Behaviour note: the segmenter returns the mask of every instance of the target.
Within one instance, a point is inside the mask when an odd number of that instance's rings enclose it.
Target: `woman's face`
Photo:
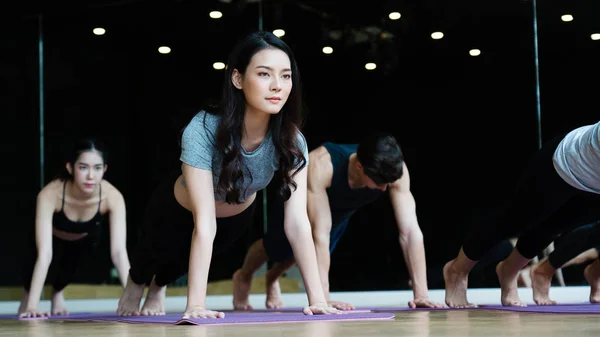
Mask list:
[[[102,180],[106,169],[106,166],[102,157],[96,150],[89,151],[83,152],[75,162],[73,167],[69,170],[73,177],[74,185],[85,193],[93,193]]]
[[[243,91],[246,101],[246,109],[250,112],[256,112],[270,114],[277,114],[285,104],[292,89],[292,78],[291,63],[287,54],[283,50],[272,48],[267,48],[258,52],[252,57],[250,62],[243,75],[235,68],[232,77],[232,81],[235,86]]]

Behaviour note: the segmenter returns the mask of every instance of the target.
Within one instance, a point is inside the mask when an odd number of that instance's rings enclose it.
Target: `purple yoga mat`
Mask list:
[[[8,319],[29,320],[39,320],[54,319],[63,320],[67,318],[78,318],[82,317],[95,316],[103,315],[105,314],[93,313],[86,312],[84,313],[70,313],[66,315],[58,315],[47,317],[20,318],[17,314],[6,314],[0,315],[0,319]],[[110,315],[110,313],[106,313],[106,315]]]
[[[0,320],[45,320],[49,318],[47,317],[41,317],[25,318],[21,318],[16,314],[3,314],[5,315],[0,315]]]
[[[16,319],[18,318],[17,314],[1,314],[0,317],[0,319]]]
[[[293,312],[302,313],[303,308],[299,307],[293,307],[289,308],[285,308],[271,309],[263,309],[241,310],[230,309],[218,310],[215,311],[220,311],[226,313],[230,312],[233,313],[250,313],[255,312],[259,313],[278,312]],[[358,308],[354,310],[344,310],[344,312],[349,313],[365,313],[373,311],[369,309]]]
[[[52,316],[48,318],[51,320],[75,320],[82,321],[80,320],[101,321],[106,321],[111,320],[115,321],[122,317],[114,313],[99,313],[83,312],[81,313],[72,313],[67,315],[61,316]]]
[[[265,323],[282,323],[312,321],[342,321],[365,320],[387,320],[395,318],[393,313],[351,313],[336,315],[305,315],[301,313],[283,313],[271,312],[269,313],[226,313],[225,318],[217,319],[183,319],[181,314],[169,314],[162,316],[132,316],[122,317],[114,315],[107,315],[72,317],[65,316],[62,320],[77,321],[103,321],[145,324],[195,325],[213,325],[236,324]]]
[[[398,307],[360,307],[356,309],[358,310],[365,311],[367,310],[371,312],[388,312],[411,311],[429,311],[452,310],[458,310],[473,309],[471,308],[459,309],[455,309],[447,307],[439,308],[420,308]]]
[[[600,314],[600,304],[582,303],[574,303],[570,304],[542,305],[529,305],[525,307],[516,307],[497,305],[479,305],[478,308],[485,310],[497,310],[518,312],[539,313],[573,314]]]

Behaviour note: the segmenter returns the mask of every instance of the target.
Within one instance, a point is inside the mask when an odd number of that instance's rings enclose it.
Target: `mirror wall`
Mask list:
[[[0,247],[5,275],[0,281],[4,287],[21,287],[21,257],[34,224],[36,194],[63,166],[60,149],[76,136],[93,135],[104,140],[109,150],[109,168],[105,177],[123,193],[127,205],[128,249],[135,246],[145,207],[151,192],[165,173],[179,165],[179,133],[184,124],[208,101],[218,97],[224,73],[212,65],[224,61],[235,40],[254,30],[286,30],[282,37],[296,53],[301,73],[307,110],[304,132],[311,150],[324,141],[353,143],[370,130],[391,131],[399,141],[411,174],[411,189],[416,200],[419,223],[425,239],[429,288],[444,288],[441,267],[456,254],[469,226],[499,204],[514,184],[524,166],[543,141],[576,127],[598,121],[594,100],[599,72],[600,42],[591,38],[600,32],[597,3],[582,0],[548,4],[529,1],[464,1],[459,4],[436,1],[371,1],[363,6],[350,6],[344,1],[298,1],[129,1],[98,1],[92,6],[39,6],[22,2],[20,9],[2,15],[0,65],[3,76],[2,178],[6,195],[2,204],[5,232]],[[409,289],[409,279],[389,198],[383,197],[354,213],[348,230],[332,255],[330,278],[332,291]],[[228,253],[214,259],[209,280],[227,280],[241,264],[248,244],[262,235],[264,208],[259,209],[253,228]],[[77,275],[77,283],[117,284],[109,254],[108,229],[92,260]],[[497,287],[493,272],[484,268],[471,277],[473,287]],[[567,284],[584,283],[580,269],[564,270]],[[221,11],[222,18],[210,18],[210,11]],[[390,12],[401,13],[397,21],[389,17]],[[325,45],[334,49],[330,55],[323,52]],[[375,63],[375,69],[367,70],[366,63]],[[293,269],[288,276],[298,277]],[[568,13],[573,20],[563,20]],[[440,31],[444,37],[433,38]]]

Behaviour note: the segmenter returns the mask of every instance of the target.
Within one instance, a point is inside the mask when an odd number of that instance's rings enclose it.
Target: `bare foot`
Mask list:
[[[62,290],[57,292],[53,290],[53,292],[51,302],[51,314],[54,315],[67,315],[68,313],[67,309],[66,308],[64,297],[64,291]]]
[[[468,308],[475,307],[475,305],[467,301],[466,295],[468,284],[468,274],[462,273],[453,268],[455,259],[445,264],[443,271],[443,275],[445,283],[445,301],[449,308]]]
[[[591,285],[590,294],[590,303],[600,303],[600,264],[598,260],[593,263],[587,266],[584,270],[584,275],[587,281]]]
[[[557,301],[554,301],[549,298],[549,292],[554,273],[554,270],[548,270],[548,266],[545,264],[550,263],[546,260],[540,263],[536,264],[530,268],[531,274],[532,285],[533,299],[536,304],[541,305],[555,305]]]
[[[514,275],[507,275],[504,269],[504,262],[500,262],[496,267],[496,271],[501,287],[501,302],[503,306],[526,306],[526,304],[520,300],[518,293],[518,287],[517,283],[518,273]]]
[[[139,306],[142,298],[145,286],[144,284],[138,285],[133,282],[129,276],[125,288],[119,300],[118,305],[117,314],[121,316],[139,316],[140,314]]]
[[[273,279],[267,271],[265,278],[266,278],[266,308],[275,309],[283,308],[284,306],[283,299],[282,301],[281,294],[280,285],[277,278]]]
[[[520,270],[518,277],[518,287],[532,288],[531,270],[531,267],[526,267]]]
[[[165,315],[165,308],[166,286],[161,287],[155,284],[153,279],[151,283],[142,308],[140,314],[143,316],[158,316]]]
[[[253,308],[249,303],[249,297],[251,286],[252,281],[252,277],[246,277],[240,268],[234,274],[232,279],[233,283],[233,306],[235,310],[252,310]]]
[[[20,315],[24,312],[25,312],[27,308],[27,304],[29,297],[29,292],[24,290],[21,300],[20,305],[18,309],[18,315]]]

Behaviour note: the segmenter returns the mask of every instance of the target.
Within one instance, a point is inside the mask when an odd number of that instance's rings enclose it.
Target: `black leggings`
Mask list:
[[[56,273],[52,285],[53,290],[57,292],[62,290],[73,281],[77,271],[84,261],[88,262],[99,242],[99,236],[89,234],[83,238],[75,241],[67,241],[53,236],[53,257],[52,262],[49,268],[48,276],[52,270]],[[31,284],[34,269],[37,258],[37,250],[34,237],[29,240],[30,247],[26,260],[22,275],[25,290],[29,292]]]
[[[548,260],[552,267],[556,269],[561,268],[566,263],[578,255],[592,248],[600,249],[600,222],[594,222],[577,228],[569,232],[562,235],[555,245],[554,250],[548,257]]]
[[[536,154],[524,171],[519,182],[511,195],[502,206],[499,212],[493,214],[484,222],[474,226],[469,236],[463,243],[463,251],[468,258],[476,261],[482,258],[488,250],[507,238],[519,236],[516,248],[520,254],[526,258],[533,258],[553,241],[560,234],[574,228],[600,219],[600,195],[576,189],[565,182],[556,172],[552,158],[559,143],[565,136],[561,135],[546,143]]]
[[[132,255],[130,274],[131,280],[137,284],[149,284],[153,279],[158,286],[168,285],[187,273],[189,265],[189,259],[194,222],[192,213],[180,205],[175,198],[173,189],[176,180],[181,174],[181,170],[174,170],[162,181],[154,192],[147,207],[140,240]],[[255,201],[246,210],[234,216],[226,218],[217,218],[217,232],[213,244],[213,257],[223,252],[233,245],[237,239],[244,235],[254,220]]]

